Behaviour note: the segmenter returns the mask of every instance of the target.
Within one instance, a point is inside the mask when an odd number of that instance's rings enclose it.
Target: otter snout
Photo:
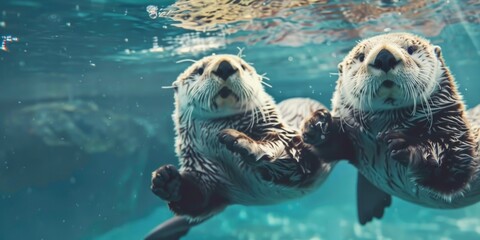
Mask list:
[[[380,69],[384,71],[386,73],[391,69],[392,69],[402,60],[397,60],[393,54],[388,50],[386,49],[382,49],[377,55],[375,59],[373,64],[370,64],[373,68]]]
[[[382,82],[381,86],[387,88],[391,88],[396,84],[392,81],[390,80],[384,80],[386,81]]]
[[[221,61],[217,68],[217,70],[212,73],[214,74],[225,81],[227,81],[227,79],[237,71],[231,64],[231,63],[226,60],[222,60],[224,61]]]

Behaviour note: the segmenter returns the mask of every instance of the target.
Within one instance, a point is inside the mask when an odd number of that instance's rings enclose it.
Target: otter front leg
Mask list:
[[[216,192],[215,185],[213,176],[208,176],[204,173],[196,171],[186,171],[180,172],[172,165],[166,165],[159,168],[152,173],[152,184],[151,186],[152,192],[162,199],[168,202],[170,208],[176,215],[185,215],[200,220],[222,210],[227,205],[227,201]]]
[[[472,155],[472,148],[464,141],[455,141],[447,136],[429,136],[425,138],[413,137],[401,130],[394,130],[381,134],[379,137],[385,142],[390,153],[391,159],[398,161],[409,169],[413,178],[417,184],[448,198],[450,198],[465,191],[474,174],[477,165]]]
[[[379,134],[377,137],[378,140],[387,144],[387,150],[390,155],[390,158],[399,162],[403,165],[407,167],[410,165],[417,165],[422,162],[426,162],[428,160],[423,158],[425,155],[424,150],[419,144],[420,142],[419,137],[415,138],[405,133],[406,130],[395,129],[395,130],[387,131]],[[437,164],[433,161],[434,162],[430,162],[431,166]]]
[[[340,119],[336,117],[332,117],[331,113],[326,109],[320,109],[316,111],[308,118],[304,122],[301,130],[305,143],[312,145],[326,161],[336,161],[342,159],[346,159],[354,164],[355,155],[354,152],[353,144],[344,130],[342,129]]]
[[[231,152],[237,153],[241,155],[243,159],[250,163],[256,163],[260,161],[272,161],[276,159],[282,155],[286,147],[284,142],[274,133],[269,134],[265,137],[263,141],[256,141],[251,138],[245,134],[236,130],[232,129],[224,129],[219,135],[219,141],[225,145]]]

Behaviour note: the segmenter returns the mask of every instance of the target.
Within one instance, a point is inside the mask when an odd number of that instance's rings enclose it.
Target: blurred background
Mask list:
[[[246,60],[254,65],[258,73],[266,73],[273,87],[266,90],[278,101],[292,97],[311,97],[329,105],[336,79],[337,65],[359,39],[386,32],[406,31],[424,36],[442,47],[445,59],[458,82],[460,90],[469,106],[480,104],[480,2],[476,0],[423,0],[417,1],[395,0],[347,1],[311,0],[288,1],[272,0],[210,0],[192,1],[78,0],[70,1],[48,0],[1,0],[0,5],[0,34],[2,43],[0,53],[0,239],[89,239],[102,240],[141,239],[153,227],[172,216],[164,203],[149,191],[151,172],[159,166],[167,163],[178,164],[173,145],[173,91],[160,88],[169,85],[190,63],[175,63],[184,59],[196,59],[215,53],[237,54],[241,48]],[[457,210],[435,210],[424,208],[396,199],[381,221],[375,221],[365,226],[358,225],[356,217],[355,186],[356,173],[352,166],[343,163],[338,165],[326,183],[318,191],[301,199],[273,206],[253,207],[234,206],[191,231],[185,239],[441,239],[480,239],[480,204]]]

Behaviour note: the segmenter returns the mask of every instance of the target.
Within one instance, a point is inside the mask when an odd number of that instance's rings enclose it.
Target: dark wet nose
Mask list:
[[[217,69],[214,73],[216,75],[226,81],[228,78],[229,77],[236,72],[236,71],[228,61],[224,60],[219,65]]]
[[[375,68],[383,70],[386,74],[390,69],[392,69],[401,61],[397,61],[394,56],[391,52],[385,49],[384,49],[380,51],[376,57],[373,65],[371,65]]]

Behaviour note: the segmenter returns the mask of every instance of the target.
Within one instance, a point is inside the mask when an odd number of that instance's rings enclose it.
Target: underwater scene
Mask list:
[[[165,202],[151,191],[152,172],[166,163],[179,167],[175,146],[175,129],[172,117],[175,107],[173,83],[181,73],[196,61],[211,55],[229,54],[241,56],[263,79],[263,88],[277,103],[290,98],[301,97],[315,99],[331,109],[332,99],[339,73],[338,65],[359,41],[383,33],[406,32],[418,35],[441,47],[442,55],[457,83],[458,89],[468,109],[480,105],[480,0],[374,0],[362,1],[306,0],[291,1],[271,0],[116,0],[1,0],[0,5],[0,33],[2,44],[0,52],[0,239],[75,240],[125,240],[144,239],[151,230],[174,215]],[[433,209],[394,197],[381,218],[361,225],[357,216],[357,169],[346,161],[340,161],[322,185],[310,193],[273,204],[232,204],[208,220],[193,227],[182,239],[191,240],[237,239],[246,240],[281,239],[317,240],[334,239],[437,239],[441,240],[480,239],[480,203],[454,209]]]

